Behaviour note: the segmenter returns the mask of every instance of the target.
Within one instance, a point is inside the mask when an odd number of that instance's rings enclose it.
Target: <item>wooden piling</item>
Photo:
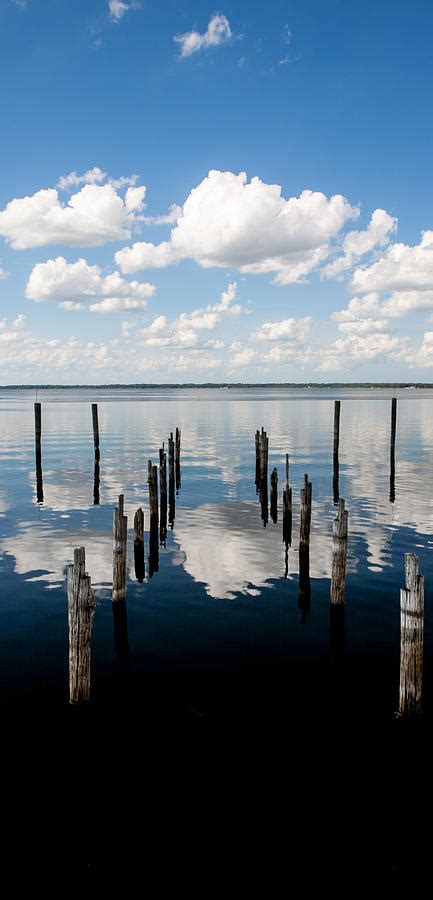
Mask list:
[[[176,492],[179,493],[181,486],[181,468],[180,464],[181,440],[181,433],[180,429],[176,427],[175,438],[175,465],[176,487]]]
[[[122,493],[119,497],[118,507],[113,510],[113,587],[112,598],[113,602],[122,602],[126,601],[126,571],[127,549],[127,518],[124,514],[124,496]]]
[[[100,460],[99,435],[98,411],[98,407],[96,403],[92,403],[92,414],[93,432],[94,448],[95,460],[98,461]]]
[[[278,471],[275,466],[271,473],[270,486],[270,512],[273,523],[277,523],[278,517]]]
[[[153,573],[158,571],[159,557],[158,524],[159,520],[158,501],[158,475],[157,466],[152,464],[150,459],[148,464],[149,478],[149,495],[150,517],[149,540],[149,577],[152,577]]]
[[[390,492],[389,496],[390,502],[395,502],[395,451],[396,433],[397,411],[397,398],[393,397],[391,403],[391,423],[390,446]]]
[[[34,405],[35,429],[35,451],[36,473],[36,484],[37,502],[42,503],[44,499],[43,488],[42,460],[41,453],[41,402],[35,402]]]
[[[292,490],[290,487],[286,487],[283,492],[283,541],[287,546],[291,546],[292,534]]]
[[[405,586],[400,592],[401,631],[400,638],[400,674],[399,711],[400,715],[406,715],[420,713],[422,709],[423,642],[424,616],[424,578],[419,573],[419,557],[413,553],[405,553]]]
[[[167,456],[163,446],[159,453],[159,458],[160,464],[159,468],[160,474],[160,543],[165,545],[167,532]]]
[[[332,567],[331,590],[331,604],[337,605],[345,603],[345,586],[347,551],[348,529],[348,513],[345,507],[345,500],[340,497],[338,505],[338,512],[333,524],[333,552]]]
[[[256,491],[259,492],[260,480],[260,434],[259,430],[256,430],[255,437],[255,479]]]
[[[85,547],[74,549],[74,563],[68,566],[67,577],[69,640],[69,700],[71,704],[75,704],[89,701],[91,673],[90,669],[91,653],[90,643],[92,627],[96,605],[89,575],[85,571]]]
[[[339,448],[340,426],[340,417],[341,401],[337,400],[334,403],[334,431],[333,454],[333,501],[336,506],[339,500]]]
[[[169,524],[173,529],[175,516],[175,450],[173,438],[173,434],[171,432],[168,442],[169,475]]]
[[[137,509],[134,518],[134,560],[135,574],[138,582],[142,583],[145,576],[144,540],[144,513],[141,507]]]
[[[309,481],[307,473],[304,476],[304,487],[301,491],[300,529],[300,550],[305,547],[309,547],[312,506],[312,483]]]

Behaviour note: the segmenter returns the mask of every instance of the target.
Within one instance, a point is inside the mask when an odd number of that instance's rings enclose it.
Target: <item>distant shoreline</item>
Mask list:
[[[109,390],[154,390],[193,389],[252,389],[261,388],[302,389],[309,388],[316,389],[355,388],[365,389],[370,388],[397,389],[433,389],[433,383],[399,382],[325,382],[287,383],[280,382],[252,383],[233,383],[133,383],[123,384],[119,383],[105,384],[24,384],[0,385],[0,390]]]

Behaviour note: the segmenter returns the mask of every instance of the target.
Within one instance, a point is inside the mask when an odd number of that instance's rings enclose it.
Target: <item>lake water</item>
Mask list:
[[[404,583],[404,553],[417,552],[425,582],[425,638],[424,715],[431,712],[433,496],[433,391],[398,389],[395,500],[390,502],[389,440],[392,391],[349,389],[251,389],[41,390],[43,502],[37,502],[34,437],[34,390],[0,390],[0,584],[1,700],[5,707],[18,709],[36,705],[58,710],[68,705],[68,640],[65,568],[72,559],[74,547],[85,546],[87,568],[96,591],[97,605],[92,638],[92,708],[104,707],[124,696],[140,698],[148,710],[162,709],[168,717],[233,717],[325,712],[336,704],[341,715],[364,714],[390,721],[398,705],[399,655],[399,592]],[[176,500],[174,521],[160,550],[157,568],[149,578],[147,460],[158,462],[158,450],[177,426],[182,430],[181,485]],[[329,600],[332,556],[333,490],[333,399],[341,399],[339,492],[350,512],[344,629],[337,635],[338,661],[330,629]],[[111,595],[113,510],[119,494],[124,493],[128,528],[127,623],[114,628]],[[269,472],[275,465],[279,471],[278,521],[264,525],[255,485],[255,430],[264,425],[269,437]],[[311,596],[306,608],[299,596],[299,498],[305,472],[314,485],[310,557]],[[142,584],[134,576],[133,517],[138,506],[145,508],[146,576]],[[290,456],[290,480],[293,490],[293,539],[287,555],[282,536],[282,491],[286,451]],[[94,505],[94,464],[91,403],[98,402],[101,451],[99,505]]]

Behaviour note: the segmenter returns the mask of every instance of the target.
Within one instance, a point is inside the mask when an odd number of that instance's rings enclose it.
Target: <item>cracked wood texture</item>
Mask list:
[[[85,547],[74,549],[74,564],[68,566],[67,584],[68,592],[69,648],[69,695],[70,703],[80,703],[90,701],[90,671],[91,651],[90,644],[92,627],[96,605],[89,575],[85,571]]]
[[[333,552],[332,567],[331,590],[331,603],[336,605],[345,603],[345,585],[347,553],[348,525],[348,513],[345,509],[345,500],[340,498],[338,504],[338,509],[337,516],[333,524]]]
[[[400,592],[401,631],[400,654],[400,678],[399,713],[403,715],[420,713],[422,708],[423,643],[424,613],[424,578],[419,573],[419,557],[413,553],[406,553],[405,558],[405,587]]]
[[[112,598],[113,602],[126,601],[126,569],[127,547],[127,518],[124,514],[124,494],[119,495],[118,507],[113,512],[113,587]]]

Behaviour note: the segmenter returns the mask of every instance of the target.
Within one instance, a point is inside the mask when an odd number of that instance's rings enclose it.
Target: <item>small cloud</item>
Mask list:
[[[9,272],[6,271],[3,267],[0,260],[0,279],[4,279],[8,277],[9,276]]]
[[[205,49],[211,46],[216,46],[226,42],[232,37],[232,31],[226,15],[216,14],[209,21],[206,32],[202,34],[195,30],[179,35],[174,36],[174,41],[180,45],[180,58],[185,58],[202,49]]]
[[[241,67],[245,64],[246,60],[246,58],[245,56],[241,56],[238,61],[238,66]]]
[[[133,2],[127,3],[122,0],[108,0],[109,13],[111,20],[117,22],[121,20],[127,11],[135,9],[140,8],[140,4],[137,2]]]
[[[279,60],[278,65],[281,66],[287,65],[290,61],[290,57],[289,56],[285,56],[285,57]]]

